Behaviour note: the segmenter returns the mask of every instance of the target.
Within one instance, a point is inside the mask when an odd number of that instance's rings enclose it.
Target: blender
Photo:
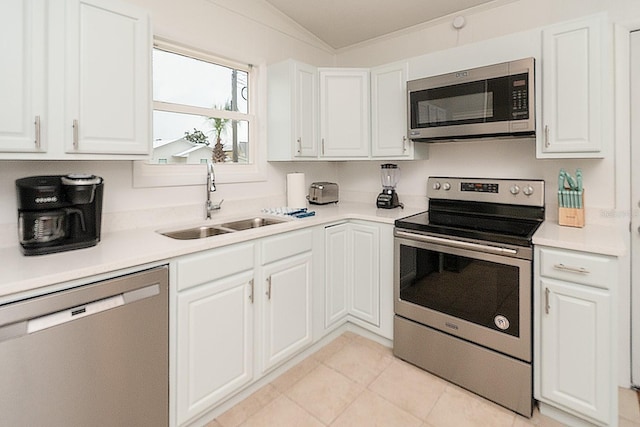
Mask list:
[[[399,207],[403,208],[403,204],[399,202],[397,193],[396,193],[395,188],[399,179],[400,171],[396,164],[381,164],[381,180],[383,189],[381,193],[378,195],[376,204],[378,208],[392,209],[393,208]]]

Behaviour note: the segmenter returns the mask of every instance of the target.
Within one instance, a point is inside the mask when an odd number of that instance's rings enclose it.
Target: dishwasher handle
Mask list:
[[[152,285],[118,294],[110,297],[104,298],[68,308],[13,324],[6,325],[0,328],[0,342],[19,337],[20,336],[37,332],[46,329],[93,315],[137,301],[158,295],[161,287],[157,284]]]

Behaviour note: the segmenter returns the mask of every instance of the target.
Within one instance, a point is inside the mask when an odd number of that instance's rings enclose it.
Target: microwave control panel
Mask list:
[[[512,119],[518,120],[523,119],[528,119],[529,115],[529,110],[528,106],[529,102],[528,97],[528,73],[510,76],[511,100],[511,113]]]

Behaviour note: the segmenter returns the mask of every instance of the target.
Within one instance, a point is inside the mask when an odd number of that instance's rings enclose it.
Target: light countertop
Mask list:
[[[39,256],[24,256],[17,245],[0,249],[0,304],[30,296],[30,293],[53,290],[48,288],[55,285],[139,266],[144,266],[156,263],[168,262],[172,258],[196,252],[294,230],[344,220],[362,220],[393,224],[395,219],[411,215],[420,211],[419,209],[378,209],[372,204],[342,202],[336,205],[324,205],[310,206],[310,210],[316,211],[316,216],[299,219],[291,219],[279,224],[206,238],[193,240],[177,240],[158,234],[156,230],[187,228],[194,225],[215,224],[234,219],[247,218],[264,214],[258,211],[235,212],[231,214],[220,212],[215,214],[213,219],[195,222],[126,230],[102,234],[100,242],[95,247]]]
[[[625,255],[627,251],[625,246],[621,229],[613,226],[593,224],[587,224],[582,228],[560,226],[557,222],[545,221],[536,232],[533,237],[533,241],[534,245],[550,246],[559,248],[619,257]]]
[[[178,229],[198,225],[222,223],[229,220],[247,218],[264,214],[258,210],[248,210],[243,212],[217,213],[212,220],[132,229],[103,233],[101,240],[96,247],[39,256],[23,256],[17,245],[0,249],[0,304],[46,292],[57,290],[56,286],[67,287],[69,282],[85,280],[114,272],[168,262],[173,258],[205,250],[304,228],[345,220],[361,220],[392,224],[397,219],[417,213],[423,210],[416,208],[394,209],[378,209],[370,203],[356,203],[342,202],[336,205],[310,206],[316,212],[316,216],[299,219],[290,219],[280,224],[194,240],[177,240],[158,234],[156,230]],[[584,228],[561,227],[556,223],[548,221],[542,224],[533,237],[534,244],[622,257],[627,252],[620,230],[613,227],[586,224]]]

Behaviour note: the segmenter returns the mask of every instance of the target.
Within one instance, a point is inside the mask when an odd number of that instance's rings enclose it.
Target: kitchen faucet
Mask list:
[[[206,219],[211,219],[211,211],[220,209],[224,199],[222,199],[218,204],[213,204],[211,200],[211,192],[216,192],[215,178],[214,169],[212,163],[208,161],[207,164],[207,174],[206,195],[207,195],[205,207],[206,209]]]

